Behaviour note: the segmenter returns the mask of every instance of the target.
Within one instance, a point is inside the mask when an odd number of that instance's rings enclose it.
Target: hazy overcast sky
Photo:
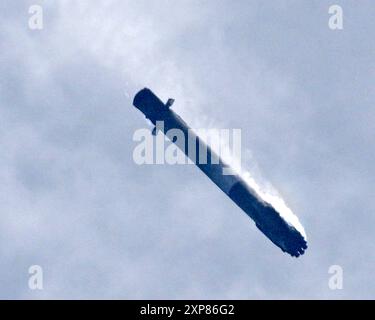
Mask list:
[[[21,1],[1,0],[0,8],[0,298],[191,298],[198,299],[257,298],[375,298],[375,147],[375,7],[373,1],[281,1],[150,1]],[[283,253],[260,232],[249,218],[194,166],[135,165],[132,155],[135,144],[132,140],[134,130],[148,126],[140,112],[131,106],[134,93],[147,86],[163,99],[176,98],[174,109],[194,127],[242,128],[243,164],[276,187],[304,225],[310,245],[305,255],[297,259]],[[328,7],[333,4],[341,4],[344,14],[344,29],[333,31],[328,26]],[[28,288],[28,269],[32,264],[43,267],[44,290],[33,291]],[[344,272],[344,289],[333,291],[328,287],[330,265],[340,265]],[[42,5],[44,21],[43,30],[30,30],[28,8],[34,4]]]

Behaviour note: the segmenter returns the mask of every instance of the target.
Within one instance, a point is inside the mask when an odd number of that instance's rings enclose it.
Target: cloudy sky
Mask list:
[[[311,298],[375,298],[375,292],[375,151],[373,139],[375,132],[375,7],[372,0],[350,1],[193,1],[62,1],[20,1],[2,0],[0,7],[0,298],[128,298],[260,299]],[[192,126],[242,129],[243,162],[262,182],[267,181],[276,187],[304,225],[310,245],[305,255],[297,259],[283,253],[259,232],[250,219],[194,166],[136,165],[131,157],[136,144],[132,139],[135,130],[148,126],[143,117],[132,105],[133,94],[147,85],[163,99],[176,98],[174,109]],[[328,26],[328,7],[333,4],[341,4],[344,14],[344,29],[333,31]],[[328,285],[330,265],[340,265],[345,273],[343,290],[331,290]],[[29,29],[29,7],[35,3],[43,7],[43,30]],[[28,269],[33,264],[43,268],[43,290],[30,290]]]

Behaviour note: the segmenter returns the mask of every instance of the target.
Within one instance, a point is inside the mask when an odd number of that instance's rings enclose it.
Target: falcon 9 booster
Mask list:
[[[279,213],[271,204],[267,202],[254,190],[250,186],[239,174],[235,174],[227,175],[223,174],[223,169],[231,169],[223,160],[219,158],[215,152],[199,138],[189,126],[170,108],[174,101],[172,98],[165,104],[150,90],[146,88],[137,93],[133,102],[134,106],[138,109],[156,126],[157,122],[163,121],[162,132],[168,136],[168,131],[172,129],[178,129],[184,133],[185,139],[176,139],[170,138],[186,155],[200,169],[233,201],[251,218],[253,219],[256,225],[269,239],[283,251],[295,257],[302,255],[307,248],[307,244],[303,230]],[[200,159],[199,154],[200,150],[205,150],[208,160],[215,158],[219,161],[205,161],[202,163],[196,159]],[[194,156],[192,158],[188,143],[192,140],[196,142]],[[155,134],[156,127],[152,133]]]

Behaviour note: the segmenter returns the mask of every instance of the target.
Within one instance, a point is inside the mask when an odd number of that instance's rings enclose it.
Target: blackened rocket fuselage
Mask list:
[[[185,139],[179,140],[175,140],[173,136],[169,137],[215,184],[227,195],[249,216],[253,219],[256,225],[270,240],[284,251],[293,256],[297,257],[303,253],[307,247],[306,241],[302,234],[292,225],[285,221],[277,211],[268,203],[262,200],[248,185],[240,176],[235,174],[227,175],[223,174],[224,168],[230,169],[207,144],[206,145],[176,113],[170,109],[171,103],[171,99],[165,104],[150,90],[146,88],[136,94],[133,104],[137,108],[155,125],[159,121],[163,121],[162,132],[167,135],[177,129],[184,133]],[[202,150],[206,150],[207,154],[206,161],[201,162],[199,154]],[[194,149],[195,152],[191,152],[192,148],[188,143],[195,142]],[[213,159],[218,159],[218,161],[210,161]]]

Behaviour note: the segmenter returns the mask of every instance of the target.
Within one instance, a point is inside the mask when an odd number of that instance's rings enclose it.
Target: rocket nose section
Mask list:
[[[138,92],[135,96],[133,100],[133,105],[138,109],[149,119],[153,122],[159,117],[168,109],[162,101],[148,88],[144,88]]]
[[[146,88],[145,88],[141,90],[135,95],[135,96],[133,100],[133,105],[137,108],[143,112],[143,110],[145,107],[145,103],[147,103],[147,98],[151,96],[152,95],[152,91],[150,89]]]
[[[143,88],[145,89],[140,90],[135,96],[133,100],[133,104],[134,106],[138,106],[143,99],[144,97],[145,96],[149,94],[149,92],[152,92],[147,88]]]

